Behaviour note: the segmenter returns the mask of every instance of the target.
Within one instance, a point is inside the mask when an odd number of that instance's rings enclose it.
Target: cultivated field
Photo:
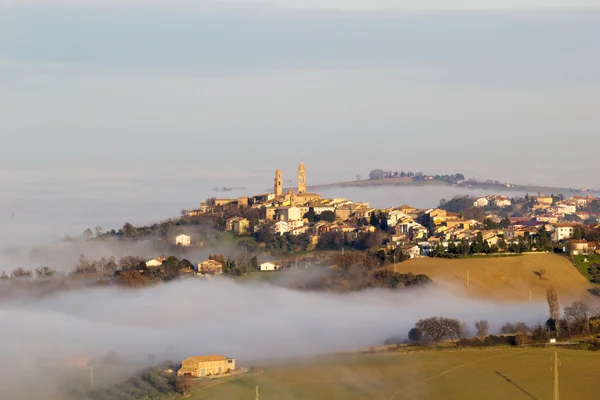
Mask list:
[[[413,400],[464,400],[549,399],[553,398],[553,349],[513,348],[497,348],[493,349],[452,351],[437,351],[413,353],[395,353],[317,358],[285,366],[269,366],[264,373],[226,381],[219,385],[192,393],[189,400],[229,399],[252,399],[255,386],[259,386],[261,400],[295,400],[302,399],[321,400],[350,399]],[[584,351],[560,350],[559,354],[560,366],[560,394],[563,399],[593,400],[598,398],[597,383],[600,353]]]
[[[397,272],[406,273],[410,272],[426,274],[438,284],[447,286],[450,290],[473,297],[520,302],[529,301],[529,292],[531,288],[533,301],[545,299],[546,288],[550,285],[555,286],[563,300],[574,299],[590,296],[588,289],[592,287],[588,281],[567,258],[553,254],[533,254],[513,257],[495,257],[471,258],[454,260],[437,258],[424,258],[397,264]],[[534,273],[540,270],[546,270],[545,279],[541,279]],[[469,288],[466,287],[467,271],[469,271]]]

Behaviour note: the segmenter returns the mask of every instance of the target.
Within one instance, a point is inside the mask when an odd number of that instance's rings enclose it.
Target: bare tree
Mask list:
[[[555,288],[551,286],[546,290],[546,296],[549,308],[549,313],[550,319],[554,321],[557,331],[559,331],[558,322],[560,318],[560,305],[557,292]]]
[[[534,271],[534,274],[539,277],[538,278],[542,280],[546,280],[546,271],[545,269],[541,269],[539,270]]]
[[[94,231],[96,237],[100,237],[102,235],[103,231],[102,227],[98,226],[95,226]]]
[[[531,329],[528,325],[523,322],[517,322],[513,323],[507,322],[501,328],[501,332],[504,334],[523,333],[531,331]]]
[[[10,279],[9,275],[7,275],[5,271],[2,271],[2,274],[0,276],[0,280],[6,280]]]
[[[433,341],[437,343],[446,338],[454,339],[459,337],[461,333],[461,324],[458,320],[449,318],[439,317],[433,317],[419,320],[414,326],[419,329],[430,337]]]
[[[84,240],[88,240],[92,238],[94,235],[92,231],[88,228],[83,232],[82,236]]]
[[[40,267],[37,269],[36,270],[36,275],[38,278],[42,278],[54,276],[56,274],[56,270],[53,269],[49,267],[43,266],[45,267]]]
[[[484,320],[479,320],[481,321],[475,321],[475,325],[477,332],[477,336],[479,337],[483,337],[488,335],[489,331],[489,325],[488,321]]]
[[[32,276],[32,272],[24,269],[20,267],[12,271],[11,276],[12,277],[16,278],[25,277],[30,277]]]
[[[581,301],[576,301],[565,307],[564,312],[566,319],[573,330],[578,333],[585,333],[589,332],[590,328],[589,321],[593,314],[593,311],[588,305]]]
[[[187,376],[181,376],[176,378],[176,384],[175,382],[176,391],[185,396],[186,395],[190,392],[192,384],[191,377]]]

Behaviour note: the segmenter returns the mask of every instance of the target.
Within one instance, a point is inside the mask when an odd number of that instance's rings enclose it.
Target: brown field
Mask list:
[[[554,349],[494,348],[490,349],[455,351],[436,351],[407,354],[391,354],[344,356],[314,359],[283,365],[267,366],[264,373],[227,380],[218,385],[194,392],[187,398],[194,400],[228,399],[233,400],[253,399],[255,387],[259,387],[260,399],[297,400],[351,400],[371,399],[376,400],[448,400],[485,399],[489,400],[520,399],[551,399],[553,395],[553,361]],[[597,387],[597,366],[600,361],[600,352],[558,350],[560,365],[560,396],[565,399],[591,400],[598,398]]]
[[[471,297],[518,302],[529,301],[529,290],[531,289],[533,301],[545,299],[545,293],[548,286],[553,285],[564,299],[579,299],[583,297],[593,296],[587,291],[592,286],[586,279],[567,258],[553,254],[529,254],[515,257],[495,257],[471,258],[454,260],[437,258],[425,258],[413,260],[397,264],[396,271],[400,273],[421,273],[427,275],[437,284],[447,286],[451,291]],[[533,272],[546,269],[546,279],[541,279]],[[469,288],[466,287],[467,271],[469,271]]]

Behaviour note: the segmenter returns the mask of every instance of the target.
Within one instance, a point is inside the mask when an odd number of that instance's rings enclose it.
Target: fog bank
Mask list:
[[[147,360],[147,354],[155,354],[159,360],[171,359],[177,361],[189,356],[215,353],[238,359],[242,363],[248,363],[297,357],[352,349],[381,344],[390,336],[405,336],[418,319],[436,315],[460,318],[471,326],[476,319],[488,319],[495,331],[505,322],[520,320],[533,324],[546,314],[545,303],[509,306],[460,298],[436,288],[397,291],[373,290],[342,295],[327,293],[301,292],[259,283],[241,284],[225,278],[207,280],[191,279],[140,290],[125,290],[117,288],[98,288],[61,293],[42,300],[18,299],[0,304],[0,318],[3,328],[3,340],[0,344],[0,351],[3,355],[0,372],[6,381],[19,382],[18,377],[35,372],[37,359],[45,357],[61,359],[75,355],[91,358],[102,357],[111,350],[128,359]]]

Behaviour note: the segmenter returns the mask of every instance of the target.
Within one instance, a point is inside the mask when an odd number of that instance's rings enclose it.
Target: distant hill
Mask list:
[[[592,295],[587,292],[592,286],[587,280],[566,257],[553,254],[532,254],[514,257],[476,258],[453,260],[437,258],[425,258],[413,260],[398,264],[396,270],[400,273],[414,272],[428,275],[436,284],[447,286],[449,290],[472,297],[520,302],[529,300],[529,289],[531,289],[533,300],[545,299],[546,288],[551,285],[555,286],[563,300],[578,299]],[[537,276],[535,271],[546,270],[545,279],[541,279]],[[469,290],[466,286],[467,272],[469,270]]]

